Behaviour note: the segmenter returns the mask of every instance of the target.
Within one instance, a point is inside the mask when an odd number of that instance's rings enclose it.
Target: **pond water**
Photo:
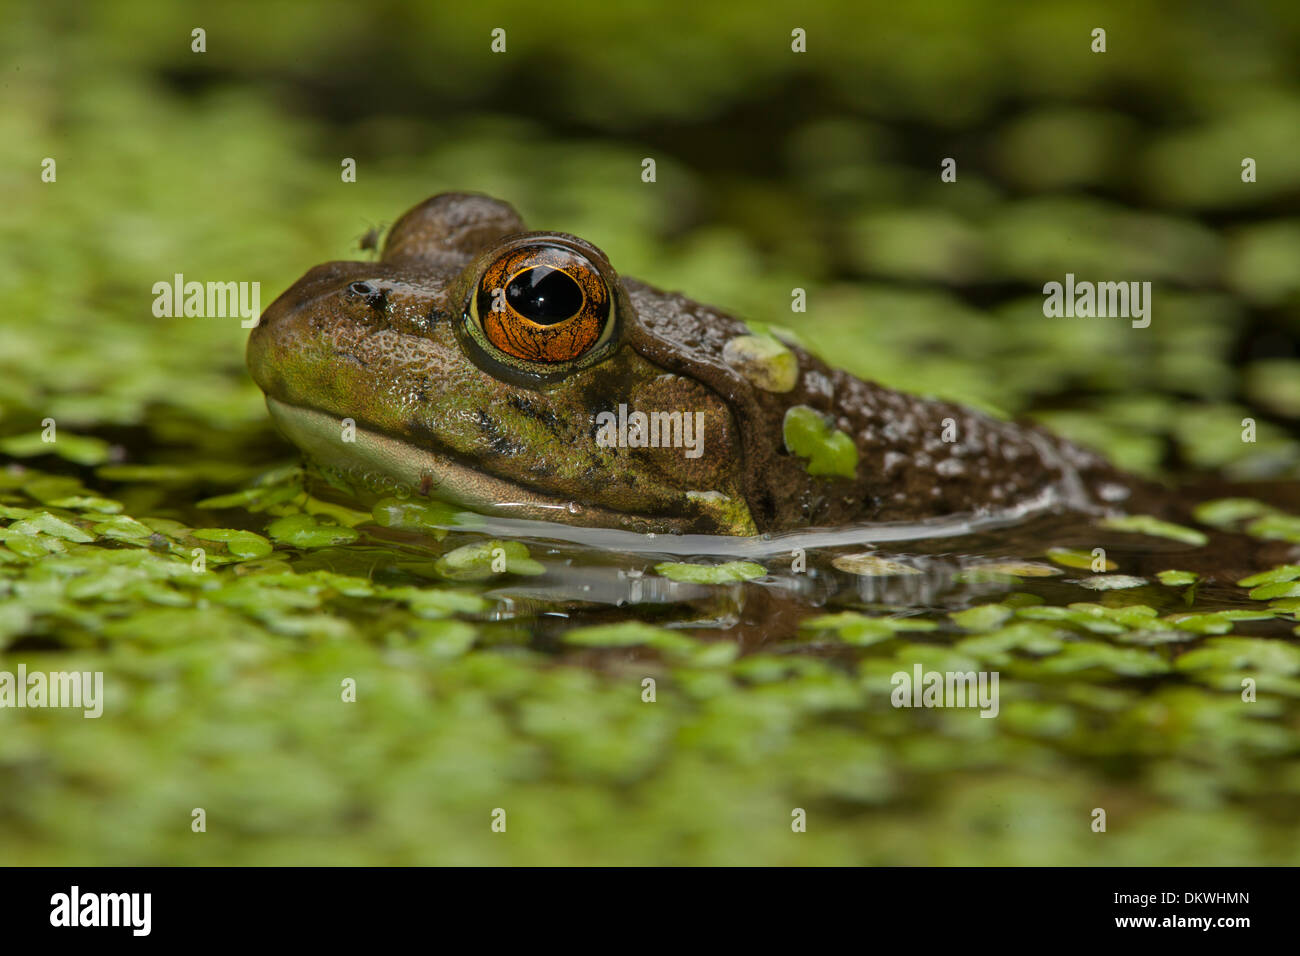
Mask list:
[[[944,616],[979,604],[1013,608],[1030,619],[1086,621],[1090,614],[1104,621],[1107,608],[1158,610],[1126,643],[1168,644],[1175,654],[1198,639],[1199,614],[1250,612],[1250,634],[1288,634],[1293,626],[1287,616],[1251,599],[1236,582],[1300,556],[1300,549],[1287,541],[1263,541],[1238,531],[1208,528],[1199,540],[1106,529],[1086,516],[1071,513],[938,518],[929,521],[808,530],[749,538],[629,533],[461,513],[439,527],[448,533],[437,553],[489,549],[504,539],[526,544],[537,567],[526,576],[509,576],[484,594],[495,603],[491,619],[514,621],[529,630],[541,646],[553,649],[565,629],[602,620],[633,618],[706,636],[712,631],[737,642],[743,651],[775,648],[784,653],[816,653],[828,647],[799,625],[816,615],[842,609],[890,617],[942,620],[949,631],[961,631]],[[396,533],[372,526],[369,531],[416,556],[424,535]],[[1072,618],[1060,618],[1042,608],[1088,608]],[[1242,501],[1248,492],[1277,492],[1276,488],[1244,486],[1233,489]],[[1178,621],[1191,620],[1190,630],[1179,632]]]
[[[104,716],[50,708],[0,709],[0,857],[7,863],[1297,864],[1300,856],[1300,180],[1295,3],[1262,3],[1258,17],[1203,4],[1172,22],[1159,4],[1102,4],[1112,48],[1094,55],[1086,24],[1067,8],[1026,9],[1016,29],[964,2],[870,9],[837,0],[808,7],[808,54],[791,52],[785,12],[708,13],[688,0],[667,0],[646,16],[623,7],[509,5],[510,55],[488,54],[497,9],[391,3],[391,18],[342,2],[250,20],[240,9],[126,1],[77,12],[43,4],[5,22],[0,161],[6,199],[0,284],[0,668],[103,673]],[[319,262],[374,258],[361,237],[442,190],[478,190],[514,203],[531,226],[580,234],[603,249],[619,272],[718,306],[885,386],[1036,420],[1168,489],[1168,510],[1118,523],[1037,509],[989,518],[818,530],[751,540],[621,534],[334,499],[306,480],[247,372],[239,320],[155,315],[153,285],[173,280],[260,283],[263,306]],[[1151,281],[1150,324],[1043,315],[1044,282]],[[928,675],[997,675],[998,707],[894,705],[898,687]],[[206,54],[188,46],[198,21],[209,30]],[[510,815],[509,837],[490,830],[496,808]],[[956,182],[939,179],[944,157],[957,159]]]
[[[139,496],[164,474],[109,465],[75,478],[12,464],[5,472],[5,660],[104,670],[108,684],[105,752],[138,767],[174,760],[220,800],[258,808],[271,841],[255,853],[247,824],[238,824],[234,860],[313,856],[296,836],[300,814],[347,840],[349,860],[474,860],[487,846],[454,823],[490,791],[494,802],[572,816],[557,799],[651,826],[619,791],[674,779],[660,836],[723,828],[706,857],[728,862],[776,852],[790,801],[851,842],[820,837],[817,858],[891,863],[947,857],[927,843],[940,831],[972,852],[1008,862],[1190,859],[1183,845],[1164,841],[1183,827],[1228,827],[1242,845],[1214,844],[1218,859],[1291,859],[1286,794],[1292,758],[1300,655],[1293,640],[1300,590],[1292,484],[1206,485],[1213,498],[1170,492],[1189,505],[1188,524],[1049,513],[826,529],[752,538],[646,535],[477,515],[429,502],[380,502],[370,512],[325,497],[291,464],[195,510],[196,488]],[[34,858],[79,858],[85,850],[47,838],[55,810],[14,796],[42,789],[64,810],[88,799],[75,777],[87,767],[103,792],[93,805],[192,803],[188,786],[161,764],[134,781],[111,778],[110,764],[79,756],[86,733],[46,711],[26,710],[0,755],[27,780],[7,799]],[[208,860],[207,851],[161,833],[154,813],[133,818],[135,836],[164,840],[165,850],[93,842],[97,855]],[[373,841],[408,833],[411,823],[372,817],[421,794],[441,809],[417,825],[437,846],[375,851]],[[727,838],[726,809],[680,778],[691,772],[767,820],[748,823],[745,847]],[[1106,844],[1088,843],[1090,815],[1099,807],[1139,827]],[[581,837],[575,859],[606,859]],[[324,797],[308,797],[300,783],[314,778]],[[131,516],[128,502],[169,517]],[[555,854],[557,845],[544,839],[532,853]],[[679,859],[681,847],[646,858]]]

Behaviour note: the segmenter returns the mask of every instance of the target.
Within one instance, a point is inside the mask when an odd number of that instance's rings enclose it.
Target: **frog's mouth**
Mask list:
[[[547,495],[508,480],[475,469],[447,455],[356,426],[345,428],[345,419],[313,409],[287,404],[267,396],[268,411],[283,435],[333,479],[340,479],[357,497],[437,498],[480,513],[585,526],[600,526],[639,531],[687,532],[695,522],[679,518],[630,514]]]

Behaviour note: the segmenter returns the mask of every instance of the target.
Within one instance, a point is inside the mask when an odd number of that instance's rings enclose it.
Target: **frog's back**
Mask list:
[[[639,329],[632,334],[632,345],[662,368],[707,383],[733,407],[740,428],[750,509],[758,528],[766,531],[846,523],[912,520],[940,515],[1048,509],[1099,511],[1122,507],[1141,484],[1110,465],[1104,458],[1030,423],[1001,420],[957,404],[897,392],[833,367],[795,344],[783,343],[798,363],[798,375],[788,392],[762,388],[727,363],[727,342],[752,333],[734,317],[676,293],[666,293],[638,281],[623,280],[637,310]],[[801,407],[820,414],[829,431],[847,434],[857,453],[856,465],[849,474],[810,475],[809,461],[786,448],[784,426],[789,409]]]

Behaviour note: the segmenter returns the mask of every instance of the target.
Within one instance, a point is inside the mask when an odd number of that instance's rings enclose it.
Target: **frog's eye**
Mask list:
[[[509,359],[549,366],[572,363],[588,355],[610,338],[613,327],[610,289],[595,264],[580,252],[557,243],[532,242],[507,249],[487,264],[471,298],[471,316],[489,344]]]

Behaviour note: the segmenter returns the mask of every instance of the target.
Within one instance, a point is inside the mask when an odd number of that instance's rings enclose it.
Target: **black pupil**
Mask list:
[[[536,266],[521,272],[512,279],[505,290],[508,303],[517,313],[537,323],[549,325],[571,318],[581,309],[584,299],[582,290],[574,279],[565,273],[547,266]]]

